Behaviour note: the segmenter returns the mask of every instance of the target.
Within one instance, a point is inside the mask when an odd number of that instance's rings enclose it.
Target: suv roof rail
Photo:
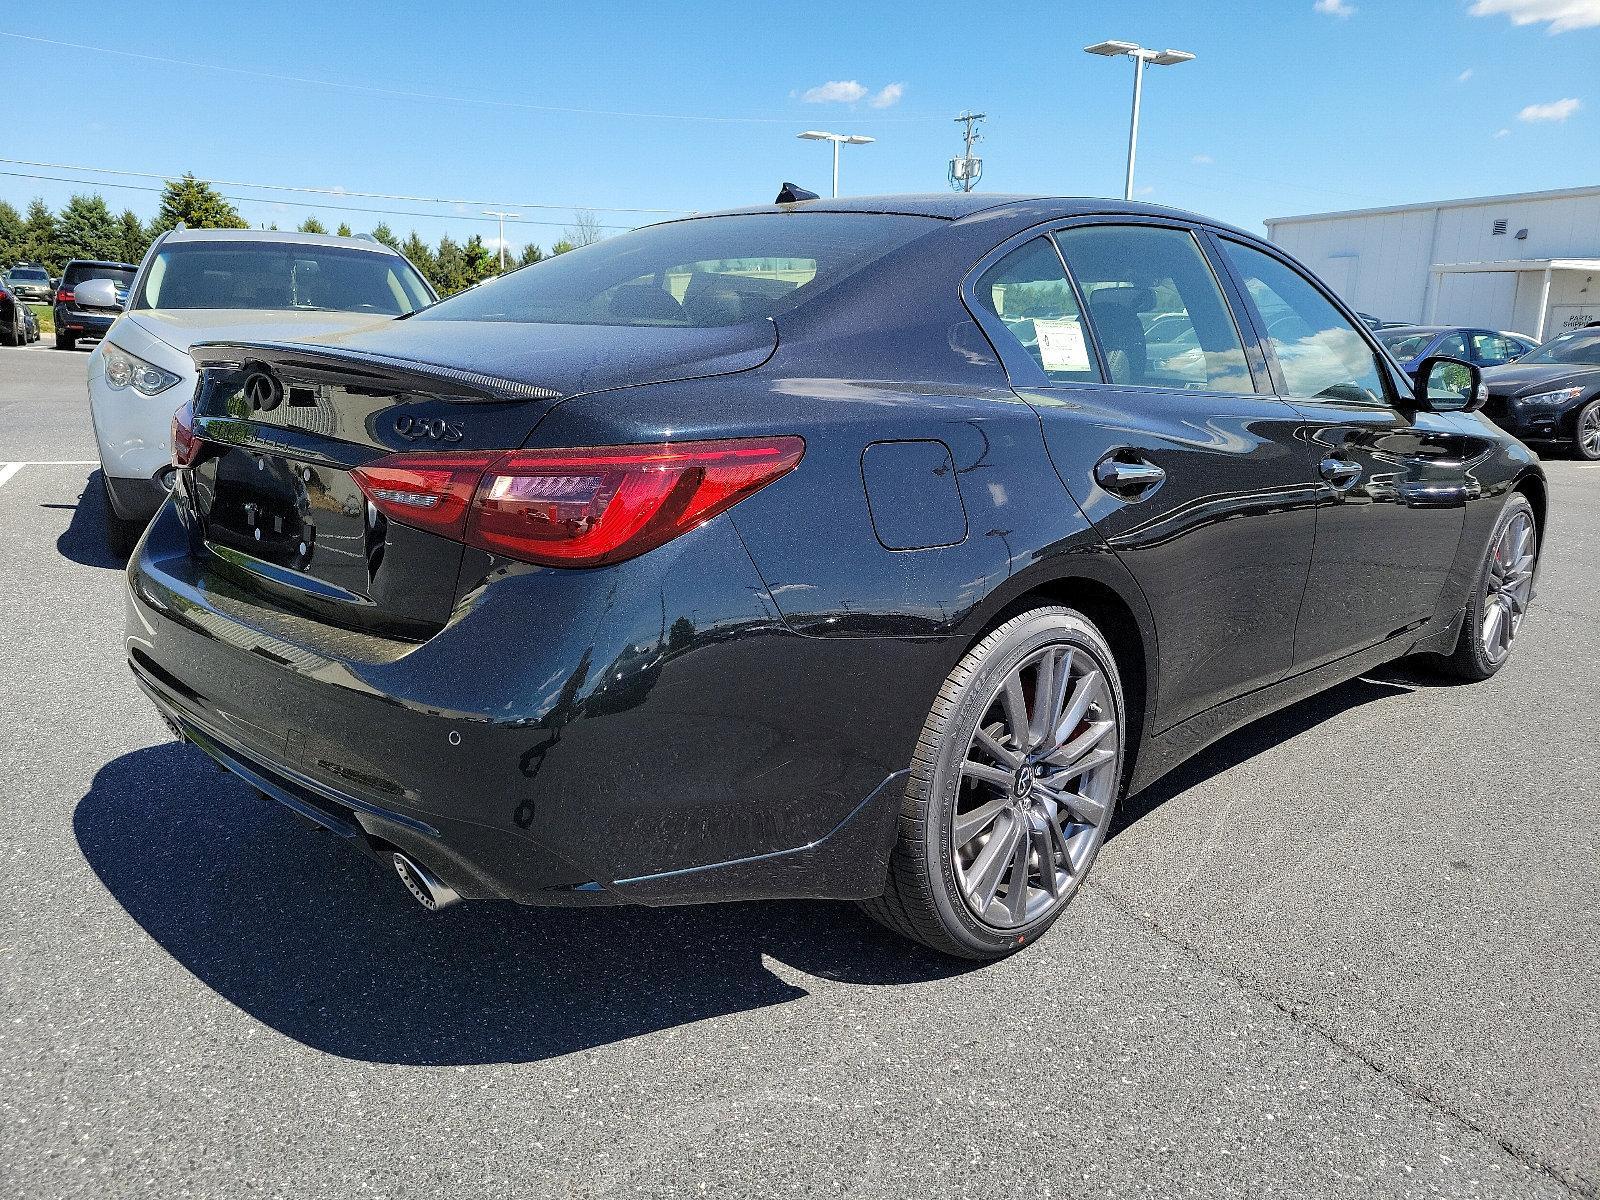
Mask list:
[[[351,235],[354,240],[360,240],[381,245],[373,234],[366,232],[361,233],[356,233]]]

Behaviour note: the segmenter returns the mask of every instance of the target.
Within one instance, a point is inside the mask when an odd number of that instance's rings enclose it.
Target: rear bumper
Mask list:
[[[660,550],[606,572],[532,570],[500,579],[461,607],[446,629],[419,644],[331,630],[281,610],[262,608],[198,566],[177,503],[162,507],[129,570],[127,645],[131,667],[148,695],[192,741],[261,791],[369,849],[403,849],[465,897],[501,897],[532,904],[671,903],[770,897],[865,897],[881,892],[907,762],[938,679],[945,651],[902,639],[833,641],[795,636],[777,617],[729,522],[717,520]]]
[[[66,306],[57,305],[54,311],[54,323],[57,330],[85,336],[103,336],[115,321],[117,314],[102,314],[73,309]]]

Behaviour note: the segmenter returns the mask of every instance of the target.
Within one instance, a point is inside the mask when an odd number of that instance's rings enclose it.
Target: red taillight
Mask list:
[[[192,465],[196,459],[203,441],[195,434],[193,427],[193,411],[191,402],[186,402],[173,413],[171,425],[171,454],[172,462],[175,467],[186,467]]]
[[[482,453],[394,454],[352,472],[363,493],[392,520],[432,531],[507,557],[549,565],[591,568],[638,556],[698,526],[792,469],[804,454],[804,441],[796,436],[653,445]]]
[[[63,304],[73,303],[74,299],[74,293],[68,289],[62,288],[56,294],[54,303]]]

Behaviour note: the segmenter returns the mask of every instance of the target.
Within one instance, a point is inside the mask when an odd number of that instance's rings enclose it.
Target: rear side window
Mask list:
[[[1055,383],[1096,381],[1101,377],[1092,360],[1078,304],[1057,253],[1049,241],[1041,237],[1023,245],[989,268],[979,279],[975,289],[977,301],[993,313],[1012,337]]]
[[[1054,235],[1074,280],[1086,298],[1089,323],[1097,338],[1112,382],[1126,385],[1227,392],[1252,392],[1254,387],[1238,331],[1208,262],[1189,232],[1170,228],[1128,225],[1078,227]]]
[[[870,262],[943,225],[943,220],[907,215],[811,212],[780,212],[691,219],[642,228],[539,262],[450,298],[418,315],[419,320],[457,320],[628,326],[701,327],[729,326],[769,318],[794,308]]]
[[[1272,256],[1228,240],[1223,240],[1224,253],[1241,276],[1262,320],[1268,340],[1277,359],[1290,396],[1378,406],[1388,405],[1387,391],[1377,357],[1355,327],[1307,278]]]

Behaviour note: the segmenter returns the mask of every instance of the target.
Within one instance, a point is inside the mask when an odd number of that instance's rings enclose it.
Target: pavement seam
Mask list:
[[[1289,1018],[1296,1027],[1334,1048],[1345,1058],[1363,1066],[1412,1099],[1442,1114],[1462,1129],[1489,1140],[1525,1168],[1549,1178],[1568,1193],[1583,1200],[1600,1200],[1600,1184],[1579,1172],[1550,1163],[1534,1151],[1516,1143],[1453,1107],[1446,1099],[1423,1084],[1407,1078],[1368,1051],[1318,1023],[1309,1013],[1309,1005],[1279,999],[1252,977],[1212,957],[1160,923],[1155,918],[1134,908],[1127,898],[1092,877],[1083,883],[1115,910],[1161,939],[1204,969],[1228,980]]]

